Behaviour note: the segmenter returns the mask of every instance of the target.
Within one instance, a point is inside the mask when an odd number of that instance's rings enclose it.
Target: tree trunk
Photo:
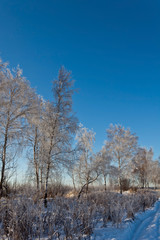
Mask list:
[[[36,178],[37,190],[39,193],[39,168],[37,160],[37,153],[38,155],[37,150],[37,132],[38,130],[36,126],[35,130],[35,134],[34,145],[34,160],[35,170]]]
[[[49,174],[50,170],[50,162],[49,162],[47,167],[46,180],[45,192],[44,199],[44,205],[47,209],[47,201],[48,187]]]
[[[122,187],[122,180],[120,176],[119,180],[120,192],[121,195],[123,190]]]
[[[88,194],[89,186],[87,185],[89,185],[87,181],[86,188],[86,194]]]
[[[97,180],[97,179],[99,175],[97,173],[97,176],[93,179],[84,184],[81,188],[81,190],[80,190],[77,198],[79,199],[83,191],[87,184],[89,187],[89,183],[90,184]]]
[[[122,184],[121,171],[121,160],[119,156],[118,157],[118,161],[119,175],[119,184],[120,190],[120,194],[122,194]]]
[[[5,135],[5,136],[3,148],[2,159],[2,163],[1,174],[0,189],[0,195],[2,198],[3,194],[3,186],[5,178],[5,171],[6,157],[7,142],[8,140],[8,123],[6,128]]]
[[[41,166],[40,175],[40,179],[41,189],[41,193],[43,190],[43,170]]]
[[[105,192],[107,190],[106,185],[106,176],[104,174],[104,186]]]
[[[72,173],[72,180],[75,193],[76,192],[76,188],[74,176],[74,173]]]
[[[45,191],[44,200],[44,205],[47,209],[47,201],[48,187],[49,176],[51,164],[51,156],[52,148],[53,138],[54,134],[53,134],[51,139],[49,151],[48,158],[47,166],[46,181]]]
[[[5,165],[5,161],[2,160],[2,164],[1,175],[0,190],[0,197],[4,196],[3,195],[3,187],[4,179]]]

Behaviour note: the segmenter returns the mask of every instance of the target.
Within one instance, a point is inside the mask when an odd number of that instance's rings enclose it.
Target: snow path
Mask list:
[[[106,227],[107,228],[96,228],[93,235],[91,239],[94,240],[145,240],[160,240],[160,199],[159,199],[152,208],[148,209],[144,212],[138,213],[136,215],[135,221],[129,222],[124,223],[126,224],[122,224],[120,228],[116,228],[116,227],[111,225]]]
[[[140,222],[139,225],[133,235],[132,240],[160,240],[160,200],[159,200],[155,209],[148,217]]]

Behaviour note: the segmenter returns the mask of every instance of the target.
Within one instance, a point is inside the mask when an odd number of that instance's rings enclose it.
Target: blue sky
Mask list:
[[[51,85],[52,80],[56,78],[59,67],[63,64],[67,69],[72,71],[73,78],[76,80],[75,87],[79,89],[79,93],[74,96],[74,109],[79,119],[86,127],[91,128],[96,132],[96,150],[100,149],[106,137],[106,128],[108,128],[110,123],[119,123],[129,128],[138,135],[140,145],[149,147],[152,146],[157,158],[160,153],[160,13],[160,2],[157,0],[152,1],[146,0],[116,0],[49,0],[43,1],[39,0],[0,0],[0,56],[5,61],[9,61],[11,66],[15,67],[18,63],[23,70],[24,75],[31,82],[31,86],[37,88],[37,92],[46,98],[52,100]]]

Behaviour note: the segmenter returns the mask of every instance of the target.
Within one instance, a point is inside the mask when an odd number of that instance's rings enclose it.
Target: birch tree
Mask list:
[[[77,119],[74,115],[72,108],[72,96],[74,92],[73,85],[74,81],[71,78],[71,73],[66,71],[63,66],[59,71],[58,77],[53,83],[53,87],[52,89],[54,97],[54,103],[46,103],[43,124],[43,132],[45,135],[47,140],[44,144],[45,158],[46,171],[45,174],[45,203],[47,198],[48,184],[49,179],[52,169],[56,169],[56,167],[61,165],[66,166],[68,161],[67,154],[71,151],[71,147],[73,136],[77,128]]]
[[[154,185],[155,190],[156,189],[158,185],[159,183],[160,185],[160,161],[158,160],[154,161],[153,160],[151,164],[150,175],[150,179],[151,183],[155,184]]]
[[[88,190],[89,184],[94,183],[92,182],[96,181],[100,174],[99,167],[99,165],[96,157],[93,152],[93,146],[95,139],[95,134],[93,131],[86,128],[81,124],[80,125],[76,135],[76,138],[79,151],[79,155],[77,163],[75,167],[77,171],[77,178],[81,186],[78,196],[78,198],[79,198],[84,190],[88,193]]]
[[[104,147],[103,146],[101,150],[96,156],[97,160],[98,158],[101,173],[103,177],[104,183],[104,188],[106,192],[107,189],[107,176],[111,175],[112,166],[111,165],[112,159],[109,151]]]
[[[37,190],[39,193],[40,187],[40,181],[41,183],[41,189],[42,187],[42,182],[43,162],[43,158],[42,154],[43,150],[40,148],[44,148],[42,146],[42,140],[44,136],[42,132],[43,118],[43,114],[44,108],[43,110],[44,100],[40,96],[37,100],[37,109],[35,114],[29,118],[29,127],[27,130],[27,149],[27,157],[29,161],[29,176],[33,177],[36,183]]]
[[[120,125],[113,125],[111,124],[109,129],[107,131],[107,135],[108,139],[105,143],[106,150],[107,149],[108,149],[113,160],[115,164],[118,169],[118,182],[120,190],[120,193],[122,193],[122,182],[123,178],[127,175],[127,171],[133,157],[137,148],[137,138],[135,134],[132,134],[130,130],[128,129],[126,129]]]
[[[143,188],[147,187],[149,184],[150,179],[153,172],[152,173],[152,168],[154,164],[153,163],[153,150],[150,148],[148,151],[146,148],[142,147],[139,147],[133,159],[133,174],[136,175],[141,186]]]
[[[9,171],[12,168],[14,160],[18,147],[22,143],[28,123],[27,119],[29,115],[34,114],[35,108],[36,95],[34,91],[30,87],[28,82],[22,75],[22,71],[18,68],[14,71],[11,72],[5,63],[0,70],[0,163],[1,161],[0,168],[0,195],[3,196],[3,187]]]

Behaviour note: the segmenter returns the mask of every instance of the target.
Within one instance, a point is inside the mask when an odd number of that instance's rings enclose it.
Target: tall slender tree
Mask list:
[[[36,183],[37,190],[39,193],[40,188],[41,170],[42,165],[41,163],[42,157],[40,153],[40,150],[42,138],[42,133],[43,117],[43,103],[44,101],[41,96],[37,100],[37,110],[34,115],[29,118],[29,126],[27,130],[27,141],[28,145],[27,152],[27,157],[29,161],[29,174],[32,175],[33,179],[35,179]]]
[[[100,170],[103,177],[104,183],[104,188],[106,192],[107,189],[107,178],[110,174],[111,176],[112,165],[111,167],[112,158],[108,150],[103,146],[100,152],[97,152],[99,153],[95,156],[99,159]]]
[[[3,196],[3,188],[8,171],[11,168],[17,148],[21,144],[25,134],[26,128],[28,124],[27,118],[32,114],[34,114],[35,110],[35,104],[37,97],[34,91],[30,87],[28,81],[22,76],[22,72],[19,67],[14,71],[10,71],[6,64],[1,64],[0,75],[0,163],[1,161],[0,168],[0,195]]]
[[[52,90],[54,95],[54,103],[46,103],[44,118],[44,123],[43,125],[44,129],[44,133],[47,137],[47,142],[45,142],[45,163],[46,167],[45,180],[45,203],[46,203],[48,188],[48,183],[50,175],[52,169],[55,169],[57,165],[61,165],[66,166],[68,160],[66,157],[67,153],[71,151],[71,145],[74,134],[77,128],[77,119],[74,115],[72,108],[72,97],[74,92],[73,85],[74,81],[71,78],[71,72],[66,71],[64,67],[60,67],[58,78],[53,82],[53,86]]]
[[[80,190],[78,195],[78,199],[84,191],[84,189],[87,194],[88,192],[89,184],[90,184],[96,181],[98,178],[100,174],[99,163],[99,158],[96,158],[95,154],[93,152],[93,146],[95,139],[95,134],[93,131],[86,128],[85,128],[81,123],[77,132],[76,137],[78,148],[77,146],[78,152],[78,160],[75,166],[75,170],[77,171],[77,179],[80,184]]]

